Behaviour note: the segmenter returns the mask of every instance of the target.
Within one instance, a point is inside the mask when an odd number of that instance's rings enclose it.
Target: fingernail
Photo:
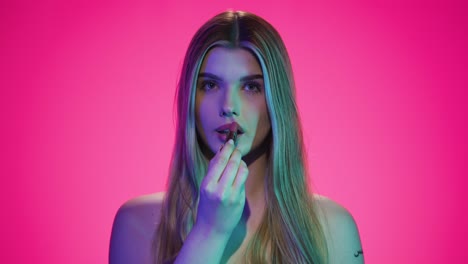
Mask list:
[[[229,139],[228,144],[229,144],[233,145],[234,143],[233,139]]]

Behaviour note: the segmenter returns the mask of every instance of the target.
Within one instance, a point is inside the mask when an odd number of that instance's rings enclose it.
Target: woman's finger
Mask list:
[[[248,167],[244,161],[242,160],[241,160],[237,174],[233,184],[234,191],[244,188],[246,180],[247,180],[249,172]]]
[[[222,188],[232,188],[232,185],[236,176],[238,172],[239,166],[241,159],[241,153],[236,147],[232,153],[228,163],[227,164],[219,180],[219,187]]]
[[[228,162],[229,161],[233,151],[235,148],[234,144],[232,140],[229,140],[224,146],[212,159],[209,164],[207,175],[205,177],[204,182],[209,183],[214,182],[212,183],[217,183],[223,172]]]

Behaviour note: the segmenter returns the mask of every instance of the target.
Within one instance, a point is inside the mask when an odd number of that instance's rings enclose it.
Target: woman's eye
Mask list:
[[[261,91],[261,87],[259,83],[255,82],[250,82],[245,84],[245,88],[247,91],[255,93],[259,93]]]
[[[201,88],[206,91],[211,90],[216,87],[217,84],[215,82],[211,81],[203,81],[201,84]]]

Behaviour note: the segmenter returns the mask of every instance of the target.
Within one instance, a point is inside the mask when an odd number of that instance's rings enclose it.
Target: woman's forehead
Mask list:
[[[243,75],[262,74],[261,68],[255,56],[251,52],[246,49],[240,48],[235,48],[215,47],[208,52],[205,57],[202,63],[200,70],[201,73],[209,73],[214,74],[218,76],[227,75]]]

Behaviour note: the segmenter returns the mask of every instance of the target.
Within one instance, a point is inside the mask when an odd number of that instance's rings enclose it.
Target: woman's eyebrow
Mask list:
[[[263,79],[263,75],[261,74],[255,74],[251,75],[245,76],[240,79],[240,81],[247,81],[257,79]],[[223,81],[222,78],[219,77],[214,74],[210,73],[202,72],[203,73],[199,73],[198,77],[206,77],[219,81]]]
[[[263,75],[259,74],[255,74],[253,75],[249,75],[241,78],[240,80],[243,81],[247,81],[257,79],[263,79]]]
[[[198,78],[203,77],[205,77],[213,79],[218,81],[222,81],[223,80],[219,77],[213,74],[204,72],[200,72],[202,73],[199,73]]]

